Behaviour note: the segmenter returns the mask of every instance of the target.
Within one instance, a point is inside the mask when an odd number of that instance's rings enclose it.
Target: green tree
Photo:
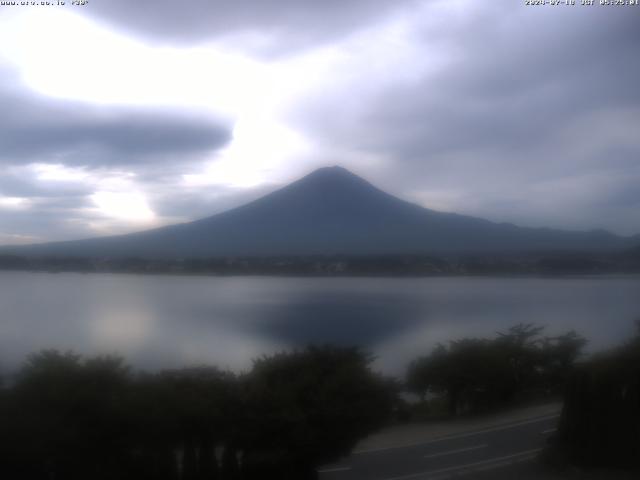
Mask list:
[[[136,450],[143,458],[143,478],[178,478],[180,471],[182,479],[213,479],[219,477],[221,468],[215,454],[216,448],[229,448],[242,408],[238,395],[237,381],[234,375],[212,367],[199,367],[165,371],[156,374],[145,374],[138,378],[131,402],[137,431],[141,432],[136,438]]]
[[[640,468],[640,321],[636,336],[622,346],[611,351],[594,357],[579,367],[571,376],[565,391],[563,411],[552,451],[557,458],[585,467],[613,467]]]
[[[14,386],[9,394],[7,409],[12,455],[9,468],[17,470],[21,478],[84,478],[88,475],[95,479],[111,478],[126,455],[126,443],[128,434],[122,410],[127,393],[129,374],[121,359],[113,357],[99,357],[85,364],[79,355],[48,350],[30,356],[18,375]]]
[[[244,379],[247,408],[242,443],[244,454],[243,464],[246,478],[315,478],[317,465],[334,461],[350,452],[358,440],[380,427],[390,415],[394,394],[389,382],[370,370],[371,357],[354,348],[310,347],[305,350],[278,354],[256,360],[252,370]]]
[[[489,407],[503,399],[509,387],[510,365],[504,352],[493,342],[483,339],[462,339],[450,342],[449,346],[438,345],[430,355],[418,359],[409,366],[407,377],[407,385],[410,390],[418,394],[424,399],[429,392],[446,396],[450,416]]]
[[[550,393],[561,393],[576,363],[582,355],[582,352],[588,341],[573,330],[562,335],[551,337],[545,337],[541,345],[541,374],[546,390]]]
[[[522,395],[534,395],[543,389],[546,394],[560,390],[586,342],[583,338],[573,332],[555,337],[542,337],[543,328],[532,324],[519,324],[504,332],[498,332],[497,337],[492,339],[466,338],[449,342],[447,346],[440,344],[428,355],[414,360],[407,369],[406,380],[407,388],[425,400],[429,393],[446,398],[450,415],[489,409],[512,402]]]

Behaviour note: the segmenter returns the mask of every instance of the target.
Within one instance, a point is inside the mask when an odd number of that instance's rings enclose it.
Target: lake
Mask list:
[[[1,272],[0,277],[0,367],[6,371],[15,368],[29,353],[45,348],[71,349],[83,354],[120,353],[137,368],[154,369],[208,363],[239,370],[247,368],[255,356],[310,343],[328,343],[360,346],[376,355],[375,368],[389,374],[401,374],[410,360],[429,351],[438,342],[468,336],[490,336],[522,321],[546,325],[549,335],[574,329],[589,339],[591,351],[617,344],[634,333],[634,319],[640,318],[640,276],[540,278],[518,277],[345,278],[236,277],[104,274]]]

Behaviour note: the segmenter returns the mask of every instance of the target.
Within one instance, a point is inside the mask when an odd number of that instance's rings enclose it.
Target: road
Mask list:
[[[496,425],[408,445],[368,449],[359,451],[339,463],[322,467],[319,471],[321,480],[441,480],[463,476],[470,479],[478,477],[486,478],[486,472],[494,471],[490,478],[513,478],[508,472],[516,466],[521,469],[524,463],[533,461],[544,446],[546,439],[554,432],[558,418],[558,413],[524,419],[505,424]]]

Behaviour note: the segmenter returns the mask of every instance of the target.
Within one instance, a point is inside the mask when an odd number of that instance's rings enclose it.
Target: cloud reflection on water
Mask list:
[[[333,343],[343,345],[359,345],[377,356],[376,367],[388,373],[400,373],[411,359],[430,350],[434,344],[465,336],[489,336],[516,323],[531,322],[547,326],[549,335],[574,329],[589,338],[592,350],[612,345],[627,337],[633,330],[632,320],[640,316],[639,277],[544,278],[285,278],[263,277],[203,277],[11,273],[0,273],[0,368],[13,368],[29,353],[44,348],[72,349],[81,353],[120,353],[136,366],[152,369],[203,363],[211,363],[238,370],[249,367],[252,359],[262,354],[312,343]]]

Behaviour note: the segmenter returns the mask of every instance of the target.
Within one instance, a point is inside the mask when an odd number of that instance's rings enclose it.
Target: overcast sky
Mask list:
[[[133,231],[203,217],[242,204],[324,165],[342,165],[391,193],[424,206],[525,225],[584,229],[605,228],[621,234],[640,233],[640,6],[525,6],[522,0],[190,0],[89,0],[88,5],[0,6],[0,244],[69,239]]]

